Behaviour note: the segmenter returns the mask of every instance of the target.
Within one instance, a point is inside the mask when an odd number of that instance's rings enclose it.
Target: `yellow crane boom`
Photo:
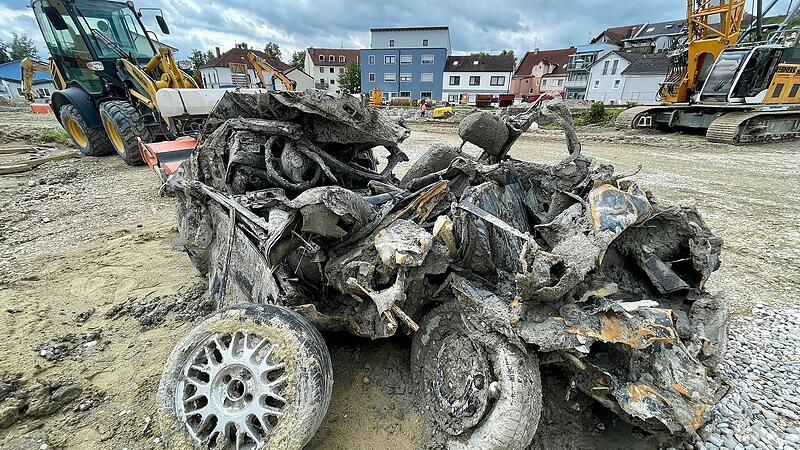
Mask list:
[[[296,88],[296,82],[288,78],[281,72],[275,68],[265,60],[251,51],[247,53],[247,58],[251,65],[253,66],[263,88],[267,88],[270,84],[264,74],[265,71],[270,74],[272,79],[277,78],[283,84],[287,91],[294,91]]]
[[[46,64],[27,57],[20,61],[22,84],[22,93],[23,97],[32,102],[36,99],[32,92],[33,78],[35,72],[50,72],[50,64]]]

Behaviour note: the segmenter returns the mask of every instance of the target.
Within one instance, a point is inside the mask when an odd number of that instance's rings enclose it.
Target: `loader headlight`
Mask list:
[[[104,65],[102,62],[98,61],[91,61],[86,64],[87,68],[94,71],[103,71],[104,69]]]
[[[186,60],[182,60],[177,62],[178,66],[181,70],[188,70],[192,68],[192,64],[191,61]]]

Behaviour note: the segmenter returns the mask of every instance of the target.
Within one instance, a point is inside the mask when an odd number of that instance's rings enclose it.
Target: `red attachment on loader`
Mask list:
[[[143,161],[160,176],[163,182],[173,173],[175,172],[182,162],[190,156],[197,143],[196,139],[190,138],[171,141],[167,141],[152,143],[145,143],[139,139],[139,148]]]

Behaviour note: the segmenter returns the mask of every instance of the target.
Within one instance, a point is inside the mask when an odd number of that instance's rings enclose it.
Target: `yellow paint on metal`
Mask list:
[[[780,64],[777,69],[773,77],[764,100],[764,104],[796,104],[800,103],[800,65],[792,64]]]
[[[120,154],[124,154],[125,149],[124,147],[124,143],[118,130],[114,123],[108,119],[104,119],[104,123],[106,131],[110,140],[116,151]]]
[[[627,389],[631,402],[641,402],[647,399],[655,400],[665,405],[669,404],[666,399],[655,391],[651,386],[644,384],[628,384]]]
[[[672,385],[673,389],[674,389],[686,398],[691,399],[691,395],[688,390],[684,386],[679,383],[673,381]]]
[[[639,349],[644,348],[655,342],[672,343],[677,339],[674,328],[651,322],[643,323],[640,328],[632,328],[629,321],[624,321],[614,314],[604,313],[598,316],[600,320],[597,329],[581,328],[574,326],[567,328],[567,332],[593,338],[608,343],[620,343]],[[669,314],[670,310],[662,310]]]
[[[85,149],[88,145],[88,140],[87,136],[85,132],[81,126],[75,119],[69,118],[66,122],[66,128],[69,134],[78,146]]]

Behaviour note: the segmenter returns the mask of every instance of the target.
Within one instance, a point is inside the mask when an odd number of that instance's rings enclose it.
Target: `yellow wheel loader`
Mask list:
[[[32,0],[31,5],[51,56],[49,69],[57,90],[51,95],[51,106],[57,118],[74,143],[84,155],[98,156],[115,152],[129,165],[142,164],[145,153],[140,150],[140,142],[168,141],[195,134],[207,113],[221,95],[200,92],[194,79],[179,67],[170,48],[160,43],[142,24],[142,10],[137,10],[133,3],[104,0]],[[157,11],[155,18],[163,34],[170,34],[159,8],[145,8]],[[23,67],[24,72],[43,68],[31,62]],[[182,141],[179,146],[184,155],[187,143]],[[167,144],[163,150],[166,155],[170,149]]]

